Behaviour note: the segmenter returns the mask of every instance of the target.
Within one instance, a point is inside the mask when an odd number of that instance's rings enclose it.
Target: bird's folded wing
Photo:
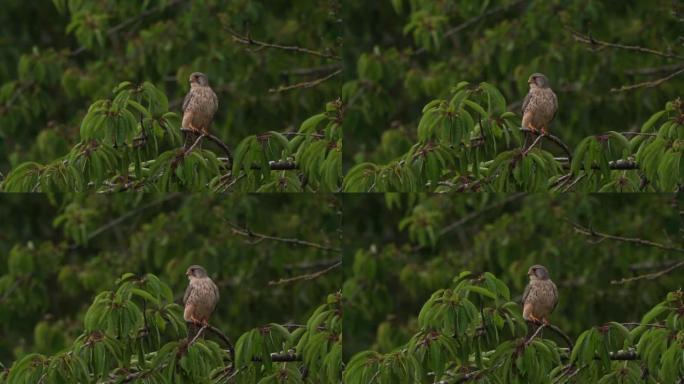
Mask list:
[[[193,289],[193,288],[192,284],[188,284],[188,285],[185,292],[183,299],[183,304],[186,304],[187,301]]]
[[[529,103],[530,99],[530,93],[528,93],[525,97],[523,101],[522,108],[522,113],[524,114]]]
[[[529,294],[530,290],[530,284],[528,284],[525,289],[522,297],[521,304],[524,305],[527,298]]]
[[[211,288],[213,292],[214,296],[215,302],[214,304],[218,303],[220,297],[218,288],[214,282],[212,280],[211,284]]]
[[[194,95],[194,91],[193,93],[192,90],[188,92],[185,97],[182,104],[182,110],[184,113],[186,109]]]
[[[552,282],[551,283],[554,298],[553,309],[555,309],[558,304],[559,299],[558,292],[556,285]]]

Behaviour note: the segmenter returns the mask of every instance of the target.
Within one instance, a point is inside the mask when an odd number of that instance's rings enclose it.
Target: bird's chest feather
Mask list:
[[[555,112],[555,97],[551,89],[535,89],[530,92],[531,94],[528,109],[533,111],[535,118],[542,120],[548,120],[552,118]]]
[[[547,308],[552,308],[555,301],[554,292],[551,282],[547,281],[535,281],[530,283],[530,292],[527,301],[532,303],[536,306],[541,306]]]

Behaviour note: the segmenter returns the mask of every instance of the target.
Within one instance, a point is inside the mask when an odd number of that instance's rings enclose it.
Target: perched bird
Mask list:
[[[196,326],[200,325],[204,326],[208,325],[208,319],[213,312],[219,299],[219,291],[212,279],[208,277],[206,270],[202,267],[197,265],[192,265],[186,271],[189,281],[183,300],[185,306],[184,311],[184,321],[193,323]]]
[[[538,323],[548,324],[548,317],[555,308],[558,302],[558,293],[556,285],[550,280],[548,271],[544,266],[538,265],[534,265],[527,270],[530,281],[525,290],[522,297],[523,313],[523,318],[527,321]]]
[[[523,116],[522,123],[522,128],[527,128],[536,133],[539,128],[542,134],[548,134],[549,125],[555,116],[558,108],[558,102],[557,97],[549,85],[549,81],[543,74],[535,73],[529,77],[528,82],[530,89],[523,102],[522,109]]]
[[[183,115],[182,122],[182,128],[186,128],[194,131],[198,134],[208,134],[208,128],[218,107],[218,100],[216,95],[209,85],[207,74],[195,72],[190,75],[189,80],[191,87],[184,99],[182,106]]]

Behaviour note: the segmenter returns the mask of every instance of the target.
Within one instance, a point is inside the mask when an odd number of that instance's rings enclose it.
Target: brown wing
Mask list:
[[[531,93],[529,91],[528,93],[525,97],[523,101],[522,108],[522,113],[524,114],[526,110],[529,103],[531,97]]]
[[[183,101],[182,106],[182,111],[185,112],[189,104],[193,98],[194,97],[194,93],[191,89],[186,95]]]
[[[192,284],[188,284],[188,285],[185,292],[183,299],[183,304],[186,304],[189,297],[193,289],[193,285]]]
[[[553,113],[551,120],[552,122],[555,118],[558,110],[558,100],[556,94],[553,92],[551,92],[552,97]]]
[[[211,95],[213,102],[214,109],[213,110],[214,114],[217,110],[219,105],[219,102],[217,96],[213,90],[212,89]]]
[[[521,304],[524,305],[530,292],[531,288],[530,289],[530,284],[528,284],[525,289],[522,297]]]
[[[554,300],[552,309],[555,309],[557,306],[559,301],[559,297],[558,292],[556,285],[552,282],[550,281],[552,289]]]
[[[212,300],[211,304],[212,308],[214,308],[218,302],[220,297],[218,288],[214,282],[210,279],[209,278],[207,284],[207,289],[211,292],[211,296]]]

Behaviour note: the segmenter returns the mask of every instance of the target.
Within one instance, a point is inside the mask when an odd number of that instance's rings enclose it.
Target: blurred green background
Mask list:
[[[0,17],[0,171],[4,174],[24,161],[48,162],[66,154],[79,139],[79,128],[89,106],[97,100],[111,97],[113,88],[122,81],[151,82],[168,95],[170,109],[177,112],[188,89],[189,74],[196,71],[207,73],[211,85],[218,95],[220,106],[210,130],[233,148],[246,136],[271,131],[296,130],[305,119],[324,110],[326,103],[339,97],[340,82],[334,77],[309,89],[300,88],[282,92],[268,92],[280,86],[310,81],[329,75],[342,67],[338,60],[278,49],[267,49],[235,42],[230,31],[264,42],[306,48],[333,56],[338,55],[341,48],[342,23],[340,16],[340,2],[333,0],[323,2],[307,0],[295,1],[219,0],[197,1],[163,0],[123,1],[40,0],[36,1],[4,0]]]
[[[341,200],[333,195],[192,195],[172,194],[162,197],[143,195],[88,196],[80,195],[63,195],[50,198],[44,195],[17,195],[1,194],[0,199],[0,282],[0,363],[6,365],[29,352],[52,354],[68,346],[83,329],[82,318],[97,293],[115,288],[115,282],[125,271],[139,274],[153,273],[172,288],[177,302],[181,302],[187,284],[186,269],[191,264],[202,264],[219,287],[221,299],[210,322],[225,332],[234,341],[245,332],[268,323],[304,323],[318,306],[325,302],[326,296],[340,290],[342,277],[339,266],[314,279],[274,285],[269,282],[315,272],[339,262],[341,228]],[[322,248],[237,234],[233,226],[260,234],[315,243]]]
[[[653,280],[641,280],[614,285],[613,281],[662,270],[682,260],[684,203],[681,196],[664,194],[596,195],[572,194],[557,195],[545,194],[463,194],[441,195],[409,194],[349,194],[344,196],[344,293],[347,304],[344,321],[345,343],[345,359],[362,350],[371,349],[385,354],[405,344],[418,329],[417,316],[422,306],[437,289],[450,287],[453,279],[464,271],[493,273],[509,287],[513,301],[519,301],[528,281],[527,270],[533,264],[545,264],[559,289],[560,303],[549,319],[574,339],[585,329],[611,321],[627,322],[639,321],[646,312],[664,299],[666,293],[681,288],[684,269],[680,268]],[[678,248],[679,252],[583,235],[575,231],[572,222],[602,233],[648,240]]]
[[[622,132],[637,129],[654,113],[663,109],[666,102],[681,96],[684,78],[681,73],[656,87],[613,93],[612,88],[660,79],[684,68],[683,50],[684,4],[680,1],[501,0],[469,1],[398,0],[375,2],[352,0],[343,8],[346,28],[344,58],[348,67],[343,88],[343,99],[349,103],[345,125],[345,167],[367,161],[385,164],[403,154],[417,141],[417,128],[423,106],[430,100],[446,97],[452,87],[464,80],[476,84],[485,80],[501,90],[508,104],[508,109],[519,114],[522,101],[528,90],[527,78],[533,73],[540,72],[547,76],[559,100],[559,111],[550,129],[573,149],[583,137],[612,130]],[[596,40],[643,47],[680,56],[674,59],[639,52],[585,44],[575,41],[571,30],[590,35]],[[557,147],[548,147],[556,153]]]

